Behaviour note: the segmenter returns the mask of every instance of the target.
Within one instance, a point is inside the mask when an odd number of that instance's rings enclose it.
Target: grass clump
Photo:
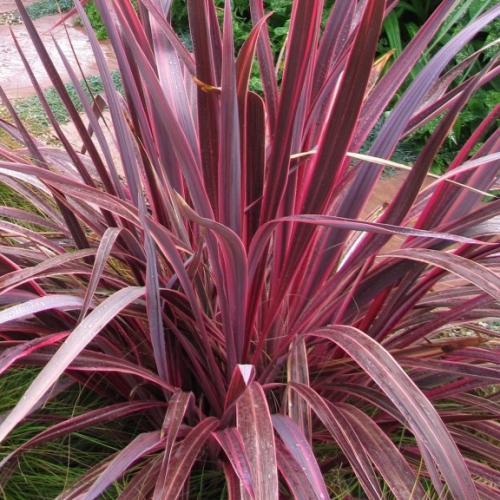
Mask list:
[[[69,487],[88,470],[101,461],[107,458],[119,449],[121,440],[125,434],[125,425],[118,427],[113,423],[95,427],[90,431],[75,432],[56,440],[41,444],[20,455],[15,465],[1,472],[0,478],[0,500],[53,500],[65,489]],[[35,412],[10,436],[9,440],[0,445],[0,461],[7,455],[29,439],[43,431],[52,423],[73,417],[98,407],[101,401],[82,386],[76,383],[53,399],[49,400],[41,409]],[[0,378],[0,416],[11,409],[39,372],[37,368],[21,367],[13,370]],[[117,498],[125,482],[119,482],[100,498],[110,500]]]

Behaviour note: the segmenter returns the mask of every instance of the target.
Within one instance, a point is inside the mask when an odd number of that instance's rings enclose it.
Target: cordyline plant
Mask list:
[[[498,334],[488,320],[498,316],[500,295],[498,221],[500,201],[484,195],[498,186],[500,132],[494,129],[500,108],[493,109],[466,143],[442,177],[423,187],[433,160],[471,94],[500,73],[496,60],[455,87],[453,82],[480,54],[452,66],[458,52],[500,13],[498,5],[474,20],[433,56],[409,85],[407,79],[425,48],[458,2],[443,0],[397,60],[382,74],[374,59],[382,22],[397,2],[380,0],[336,0],[324,27],[322,0],[295,0],[284,54],[275,68],[262,0],[250,0],[254,29],[235,58],[230,1],[221,14],[210,0],[188,0],[192,49],[185,48],[169,21],[170,0],[140,0],[137,8],[128,0],[96,0],[116,54],[124,88],[124,97],[115,90],[102,53],[79,1],[74,6],[87,32],[99,68],[119,158],[112,156],[98,104],[87,100],[74,69],[61,50],[60,55],[84,105],[85,117],[79,115],[20,0],[16,1],[26,28],[83,141],[83,151],[74,148],[55,120],[19,44],[19,52],[63,148],[47,147],[29,134],[0,90],[13,122],[1,124],[25,149],[0,151],[1,180],[31,204],[35,211],[2,206],[0,373],[35,365],[42,369],[0,426],[0,442],[27,417],[36,421],[38,409],[71,383],[83,384],[108,403],[64,421],[58,420],[2,459],[4,483],[21,454],[51,439],[127,417],[146,417],[147,424],[128,445],[89,471],[59,498],[97,498],[118,479],[128,476],[120,499],[189,497],[189,480],[201,471],[220,471],[220,491],[232,498],[329,498],[329,470],[355,477],[365,497],[423,498],[427,493],[467,500],[500,497],[497,448],[500,430],[494,384],[499,382]],[[363,209],[399,142],[431,118],[439,122],[393,200],[368,216]],[[249,75],[256,59],[262,80],[262,96],[249,90]]]

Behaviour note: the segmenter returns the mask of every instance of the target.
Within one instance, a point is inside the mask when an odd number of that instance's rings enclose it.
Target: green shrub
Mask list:
[[[33,499],[52,500],[67,486],[74,483],[85,471],[117,450],[117,445],[123,434],[123,427],[117,433],[116,423],[108,424],[90,431],[76,432],[57,440],[43,444],[20,458],[19,469],[1,478],[0,498],[11,500],[28,500]],[[68,419],[98,407],[99,401],[92,392],[77,384],[74,385],[50,401],[41,412],[37,421],[29,421],[19,427],[13,435],[9,445],[0,447],[0,459],[28,439],[47,428],[51,419]],[[24,392],[39,372],[37,368],[19,368],[0,378],[0,412],[6,412]],[[120,488],[119,483],[101,497],[106,500],[117,498]],[[112,433],[113,439],[108,438]]]
[[[58,13],[67,11],[74,7],[74,0],[41,0],[26,8],[31,18],[35,20],[45,16],[57,14]],[[107,39],[108,35],[106,29],[103,24],[100,14],[93,1],[92,0],[85,8],[87,14],[96,34],[97,38],[101,40]]]
[[[106,29],[104,25],[100,14],[94,2],[90,2],[85,8],[87,15],[92,26],[95,32],[98,39],[100,40],[104,40],[108,38],[108,34]]]
[[[69,10],[74,6],[73,0],[41,0],[27,7],[28,13],[32,19],[37,19],[45,16],[52,15]]]
[[[288,32],[289,22],[292,4],[292,0],[269,0],[265,2],[266,11],[274,12],[268,22],[270,36],[273,49],[275,53],[279,52]],[[234,35],[236,47],[240,47],[247,37],[252,27],[249,4],[248,0],[234,0],[233,5]],[[172,7],[172,23],[178,32],[183,34],[189,32],[188,21],[188,14],[185,0],[174,0]],[[216,4],[218,8],[218,12],[222,17],[222,8],[224,4],[224,0],[216,0]]]

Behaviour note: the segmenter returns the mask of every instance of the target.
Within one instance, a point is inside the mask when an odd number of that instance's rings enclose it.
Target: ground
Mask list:
[[[14,0],[0,0],[0,13],[9,12],[15,10],[16,8]],[[23,0],[23,2],[24,6],[28,6],[36,2],[36,0]]]
[[[29,77],[25,70],[9,31],[12,29],[42,88],[45,89],[53,85],[50,80],[23,25],[0,25],[0,83],[8,96],[14,98],[26,97],[34,93]],[[36,26],[49,53],[61,76],[66,83],[70,80],[64,69],[64,67],[52,38],[53,36],[72,65],[76,70],[75,57],[67,33],[71,36],[71,42],[83,72],[87,76],[98,74],[97,67],[88,38],[80,28],[73,26],[72,22],[66,22],[67,34],[63,26],[51,30],[61,16],[45,16],[35,21]],[[109,43],[102,43],[101,45],[106,56],[108,64],[111,69],[116,69],[117,65]],[[14,0],[0,0],[0,13],[10,12],[16,9]],[[25,5],[32,3],[25,1]]]

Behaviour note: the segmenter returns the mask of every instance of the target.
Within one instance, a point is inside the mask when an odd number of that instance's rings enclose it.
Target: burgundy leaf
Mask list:
[[[53,309],[68,310],[72,310],[79,309],[82,305],[83,301],[80,297],[65,295],[60,295],[54,294],[27,301],[0,311],[0,325],[13,321],[25,318],[41,312]]]
[[[239,364],[234,369],[228,389],[224,406],[226,410],[234,403],[245,390],[248,385],[252,383],[255,377],[255,368],[251,365],[243,365]]]
[[[422,393],[391,356],[382,346],[359,330],[346,326],[334,326],[312,333],[311,335],[329,340],[337,344],[356,361],[393,402],[403,414],[410,428],[415,435],[421,448],[425,448],[436,463],[444,477],[453,495],[459,498],[478,498],[477,492],[463,458],[445,426],[431,403]]]
[[[219,142],[220,146],[219,155],[219,191],[218,195],[219,205],[219,220],[238,234],[241,234],[242,217],[242,202],[244,205],[244,198],[242,198],[242,180],[239,121],[237,89],[232,20],[231,4],[230,0],[225,0],[223,45],[222,54],[221,110],[221,121]]]
[[[85,347],[119,312],[144,294],[144,288],[138,287],[128,287],[119,291],[104,301],[77,326],[32,383],[14,408],[0,424],[0,442],[2,442],[15,426],[28,414],[31,409],[44,395]],[[56,306],[63,307],[67,305],[81,307],[82,300],[76,297],[56,296],[48,296],[37,300],[38,311],[42,306],[46,311],[48,302]],[[19,312],[7,310],[0,314],[8,318],[19,316]],[[29,302],[16,307],[26,310],[27,306],[33,312],[33,304]]]
[[[252,475],[255,498],[272,500],[278,498],[278,482],[276,454],[274,435],[270,412],[262,387],[256,382],[252,382],[237,402],[237,428],[242,437],[245,451],[249,461]]]
[[[165,449],[163,455],[162,464],[153,495],[154,500],[163,498],[162,493],[166,487],[167,477],[166,473],[168,468],[173,448],[178,432],[189,405],[192,401],[192,394],[178,391],[172,397],[169,402],[163,425],[162,436],[165,435]]]
[[[214,437],[224,451],[230,461],[230,465],[239,479],[240,485],[239,492],[241,491],[243,498],[247,494],[249,498],[255,498],[254,491],[252,472],[248,458],[245,449],[245,445],[242,437],[237,428],[229,428],[218,432],[214,433]]]
[[[96,290],[112,248],[116,241],[120,233],[120,229],[114,228],[108,228],[103,235],[97,251],[91,277],[86,291],[84,301],[80,315],[80,319],[84,318],[90,306],[94,294]]]
[[[64,332],[42,337],[8,348],[2,351],[0,355],[0,374],[4,373],[12,364],[38,350],[51,345],[58,343],[63,340],[68,336],[68,332]]]
[[[371,418],[357,408],[348,404],[341,403],[336,406],[340,411],[346,413],[349,420],[365,445],[372,461],[390,487],[396,498],[404,500],[413,496],[417,498],[426,496],[420,484],[417,476],[412,468],[392,441],[376,424]]]
[[[82,497],[87,500],[98,498],[105,490],[109,486],[123,475],[127,468],[145,455],[160,448],[162,441],[159,430],[146,433],[139,434],[135,439],[119,452],[115,456],[105,468],[100,473],[89,489],[84,493]]]
[[[307,482],[304,486],[306,490],[310,488],[310,498],[327,499],[329,495],[320,470],[311,448],[304,436],[303,432],[290,418],[280,415],[273,415],[272,419],[274,427],[282,441],[285,448],[290,455],[290,459],[294,461],[297,465],[294,472],[299,474],[298,480]],[[294,495],[298,498],[303,498],[296,495]]]
[[[500,300],[500,277],[486,267],[480,264],[460,256],[454,254],[441,252],[429,249],[402,249],[386,254],[386,255],[398,258],[408,259],[427,263],[441,268],[459,276],[472,283],[495,299]]]
[[[309,365],[307,355],[307,347],[304,338],[298,338],[291,347],[287,363],[287,381],[306,385],[310,385]],[[288,389],[286,394],[287,402],[287,411],[290,418],[301,430],[303,434],[311,444],[312,432],[312,428],[311,413],[310,409],[300,397],[293,391],[293,390]]]
[[[84,429],[107,422],[111,422],[124,417],[149,410],[153,408],[161,407],[165,404],[155,401],[130,401],[132,402],[119,403],[90,411],[63,421],[50,427],[24,443],[11,453],[4,458],[0,463],[0,468],[14,457],[23,452],[50,440]]]
[[[212,417],[207,417],[191,430],[187,436],[180,442],[168,463],[165,483],[162,492],[162,498],[170,498],[174,499],[178,497],[194,463],[206,442],[209,438],[214,430],[219,424],[218,420]]]
[[[380,498],[381,494],[380,488],[376,477],[369,461],[365,448],[358,435],[349,423],[340,412],[333,412],[326,400],[310,387],[305,385],[293,383],[290,386],[306,401],[339,446],[349,462],[366,495],[371,499]]]

